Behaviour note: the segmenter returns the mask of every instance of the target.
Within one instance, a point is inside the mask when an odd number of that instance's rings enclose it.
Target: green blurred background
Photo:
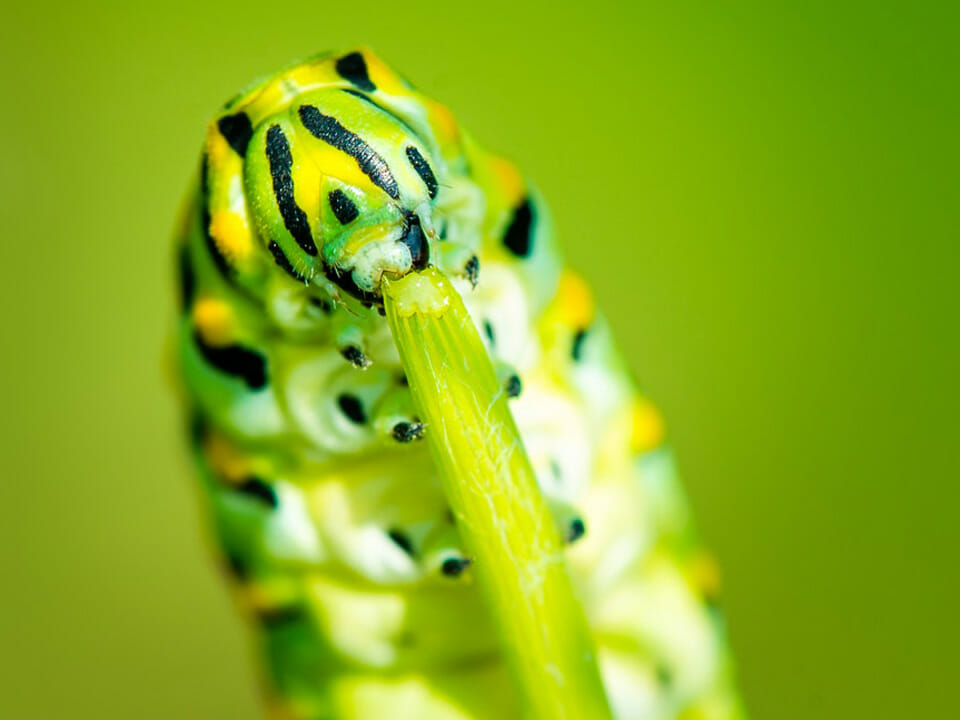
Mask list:
[[[221,102],[255,77],[314,51],[368,43],[426,91],[445,101],[485,144],[513,158],[542,188],[554,211],[568,258],[590,278],[638,378],[664,409],[701,528],[725,569],[726,602],[744,693],[755,718],[890,718],[955,716],[960,624],[957,617],[958,385],[958,15],[955,4],[796,2],[555,3],[544,9],[518,3],[235,2],[172,2],[151,10],[117,4],[37,3],[5,8],[0,26],[2,272],[3,398],[0,468],[0,716],[12,718],[258,718],[255,679],[245,632],[209,556],[162,359],[173,306],[168,243],[177,205],[197,159],[204,123]]]

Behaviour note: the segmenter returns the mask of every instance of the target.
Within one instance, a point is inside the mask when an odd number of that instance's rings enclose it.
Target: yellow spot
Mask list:
[[[249,461],[233,443],[221,433],[210,432],[204,442],[203,452],[207,462],[213,472],[219,477],[230,483],[235,483],[239,482],[251,474],[251,469]]]
[[[230,343],[234,327],[232,311],[227,303],[213,298],[201,298],[194,305],[192,311],[193,324],[203,341],[209,345],[216,346],[223,346]]]
[[[560,316],[562,322],[576,328],[587,328],[594,320],[595,308],[592,294],[586,282],[578,274],[565,269],[560,279],[557,294]]]
[[[215,212],[212,216],[209,231],[216,243],[218,248],[228,259],[240,262],[247,260],[253,252],[253,242],[249,231],[243,219],[234,212],[222,210]]]
[[[208,125],[207,132],[207,140],[208,172],[211,176],[217,173],[221,167],[234,151],[232,150],[219,130],[216,122],[212,122]]]
[[[700,552],[689,561],[688,568],[688,576],[694,589],[708,599],[714,599],[719,596],[721,588],[721,572],[718,564],[713,556],[706,552]]]
[[[357,49],[363,56],[371,82],[381,91],[390,95],[410,97],[412,93],[404,84],[398,75],[375,54],[368,48],[364,46]]]
[[[325,59],[320,61],[304,64],[291,69],[283,79],[296,89],[296,93],[302,93],[316,87],[337,82],[339,78],[335,75],[330,59]]]
[[[631,447],[634,452],[644,452],[654,449],[660,445],[663,440],[665,432],[661,415],[654,405],[648,401],[641,398],[634,403],[633,422],[633,428],[631,440]]]

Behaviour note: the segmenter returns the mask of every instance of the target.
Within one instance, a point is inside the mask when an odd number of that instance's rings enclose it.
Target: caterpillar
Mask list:
[[[718,570],[697,540],[656,407],[635,389],[585,281],[562,264],[547,207],[534,187],[512,164],[483,150],[445,107],[424,95],[367,49],[312,57],[255,84],[228,102],[209,124],[198,177],[185,205],[176,242],[180,297],[176,351],[202,495],[224,566],[263,658],[266,707],[273,717],[313,719],[428,718],[437,720],[520,716],[520,712],[473,579],[472,557],[464,550],[423,439],[432,430],[419,419],[383,314],[381,282],[433,265],[453,280],[485,342],[541,486],[564,540],[569,566],[586,609],[614,716],[621,719],[725,720],[743,717],[717,604]]]

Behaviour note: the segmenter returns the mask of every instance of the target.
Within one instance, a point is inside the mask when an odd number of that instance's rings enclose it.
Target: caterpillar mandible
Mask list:
[[[636,393],[586,283],[562,264],[543,199],[513,165],[483,150],[443,106],[426,97],[367,49],[313,57],[252,86],[227,103],[208,126],[199,177],[181,221],[177,246],[181,310],[177,333],[178,356],[199,474],[214,532],[241,606],[252,619],[264,659],[267,706],[277,718],[517,718],[520,713],[474,584],[470,565],[422,439],[432,430],[418,416],[383,314],[381,283],[433,264],[453,280],[487,345],[543,492],[550,503],[596,641],[603,681],[617,719],[731,720],[742,717],[716,601],[717,569],[696,539],[657,411],[647,399]]]

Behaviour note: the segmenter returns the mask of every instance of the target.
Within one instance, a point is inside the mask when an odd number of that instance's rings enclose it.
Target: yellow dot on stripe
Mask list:
[[[194,326],[205,343],[214,346],[223,346],[229,344],[232,338],[233,324],[232,312],[228,304],[220,300],[209,298],[202,298],[195,303],[192,310],[192,317]]]

